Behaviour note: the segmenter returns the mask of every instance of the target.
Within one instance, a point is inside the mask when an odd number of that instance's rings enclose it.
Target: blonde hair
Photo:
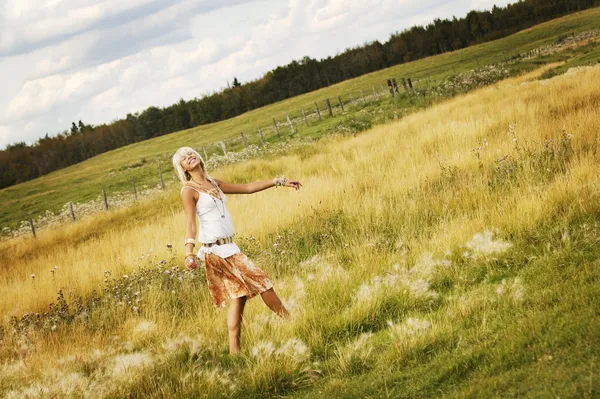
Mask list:
[[[190,152],[192,152],[200,161],[200,165],[207,179],[213,179],[207,172],[205,168],[205,164],[203,159],[197,151],[190,147],[181,147],[174,154],[172,159],[173,165],[182,184],[184,184],[191,179],[191,177],[188,172],[183,169],[180,162],[182,158]]]

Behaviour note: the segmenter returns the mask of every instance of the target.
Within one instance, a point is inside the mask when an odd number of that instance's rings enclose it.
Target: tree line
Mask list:
[[[125,118],[97,126],[87,125],[81,121],[72,124],[71,128],[53,136],[46,135],[30,146],[23,142],[8,145],[0,154],[0,189],[41,176],[55,170],[66,167],[113,149],[173,132],[230,118],[260,107],[391,66],[497,39],[559,16],[589,8],[600,4],[600,0],[521,0],[513,4],[484,11],[471,11],[464,18],[436,19],[426,26],[414,26],[401,32],[393,33],[385,44],[375,41],[346,50],[341,54],[319,60],[307,57],[273,69],[259,79],[242,84],[235,77],[233,85],[213,94],[187,101],[181,100],[173,105],[161,108],[152,106],[141,112],[127,114]]]

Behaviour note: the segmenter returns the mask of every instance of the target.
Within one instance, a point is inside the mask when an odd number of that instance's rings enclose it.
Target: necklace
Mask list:
[[[222,190],[221,192],[220,188],[211,180],[208,181],[212,184],[210,185],[216,186],[217,191],[219,191],[219,201],[220,199],[222,205],[222,209],[220,211],[217,202],[214,196],[210,194],[207,193],[212,199],[215,205],[221,216],[221,218],[225,218],[225,206],[224,204]],[[192,179],[197,185],[201,187],[196,181]]]

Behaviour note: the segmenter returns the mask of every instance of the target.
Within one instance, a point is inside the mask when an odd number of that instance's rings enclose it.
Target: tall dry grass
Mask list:
[[[478,279],[477,234],[497,229],[501,243],[516,240],[547,225],[565,223],[571,218],[598,211],[600,191],[598,141],[600,94],[597,84],[600,68],[592,68],[543,81],[534,80],[535,72],[455,99],[352,138],[334,137],[287,156],[228,167],[211,173],[227,181],[263,180],[281,172],[304,183],[301,190],[274,189],[247,196],[229,196],[228,203],[238,235],[257,239],[246,247],[258,264],[275,278],[276,288],[297,316],[287,324],[271,319],[256,299],[248,304],[243,344],[262,353],[277,351],[262,341],[287,342],[297,360],[264,361],[249,355],[242,378],[254,393],[272,394],[272,385],[287,390],[310,383],[324,374],[339,378],[340,374],[368,369],[377,362],[397,362],[428,345],[442,349],[456,345],[454,323],[478,311],[496,313],[510,305],[493,301],[494,290],[511,293],[513,303],[520,303],[522,281],[512,277],[502,286],[482,285],[464,289],[467,279]],[[129,209],[98,217],[40,237],[3,244],[0,310],[5,318],[25,312],[42,311],[62,287],[68,297],[85,296],[102,287],[106,269],[114,276],[129,275],[148,260],[181,259],[184,218],[175,192]],[[95,348],[115,347],[98,358],[145,350],[152,360],[139,358],[134,369],[153,366],[156,373],[130,380],[124,389],[151,395],[206,391],[216,393],[225,386],[234,397],[236,392],[218,367],[195,369],[180,358],[160,357],[167,337],[203,335],[198,345],[218,349],[202,349],[200,358],[222,358],[226,336],[224,314],[213,310],[198,275],[182,274],[181,292],[149,284],[142,314],[125,313],[119,309],[104,308],[92,328],[72,327],[24,349],[31,377],[37,373],[41,381],[52,381],[45,371],[48,365],[74,352],[89,353]],[[387,317],[420,314],[427,318],[391,321],[389,328],[395,351],[379,351],[371,336],[355,336],[366,328],[382,329]],[[436,270],[407,275],[390,265],[428,265]],[[462,253],[475,262],[462,269],[440,267]],[[82,386],[88,388],[91,380],[107,385],[115,375],[91,373]],[[486,324],[468,339],[483,339],[495,330]],[[315,368],[303,357],[306,352],[325,361]],[[152,320],[147,333],[134,332],[142,320]],[[455,288],[441,296],[430,287],[437,286]],[[161,373],[169,376],[162,385],[152,378]],[[295,337],[301,337],[303,347],[292,348]],[[491,271],[491,266],[483,261],[479,269]],[[394,288],[385,288],[389,278],[394,278]],[[441,301],[445,312],[434,313]],[[21,382],[28,385],[32,379],[23,375]],[[216,378],[223,383],[205,388]],[[414,332],[429,331],[417,339]],[[173,254],[165,245],[174,245]]]

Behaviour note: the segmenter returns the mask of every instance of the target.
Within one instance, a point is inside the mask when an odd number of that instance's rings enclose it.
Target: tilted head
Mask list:
[[[190,147],[180,147],[175,153],[172,159],[173,165],[182,184],[184,184],[192,178],[188,172],[200,167],[206,179],[211,179],[210,175],[206,171],[204,161],[198,152]]]

